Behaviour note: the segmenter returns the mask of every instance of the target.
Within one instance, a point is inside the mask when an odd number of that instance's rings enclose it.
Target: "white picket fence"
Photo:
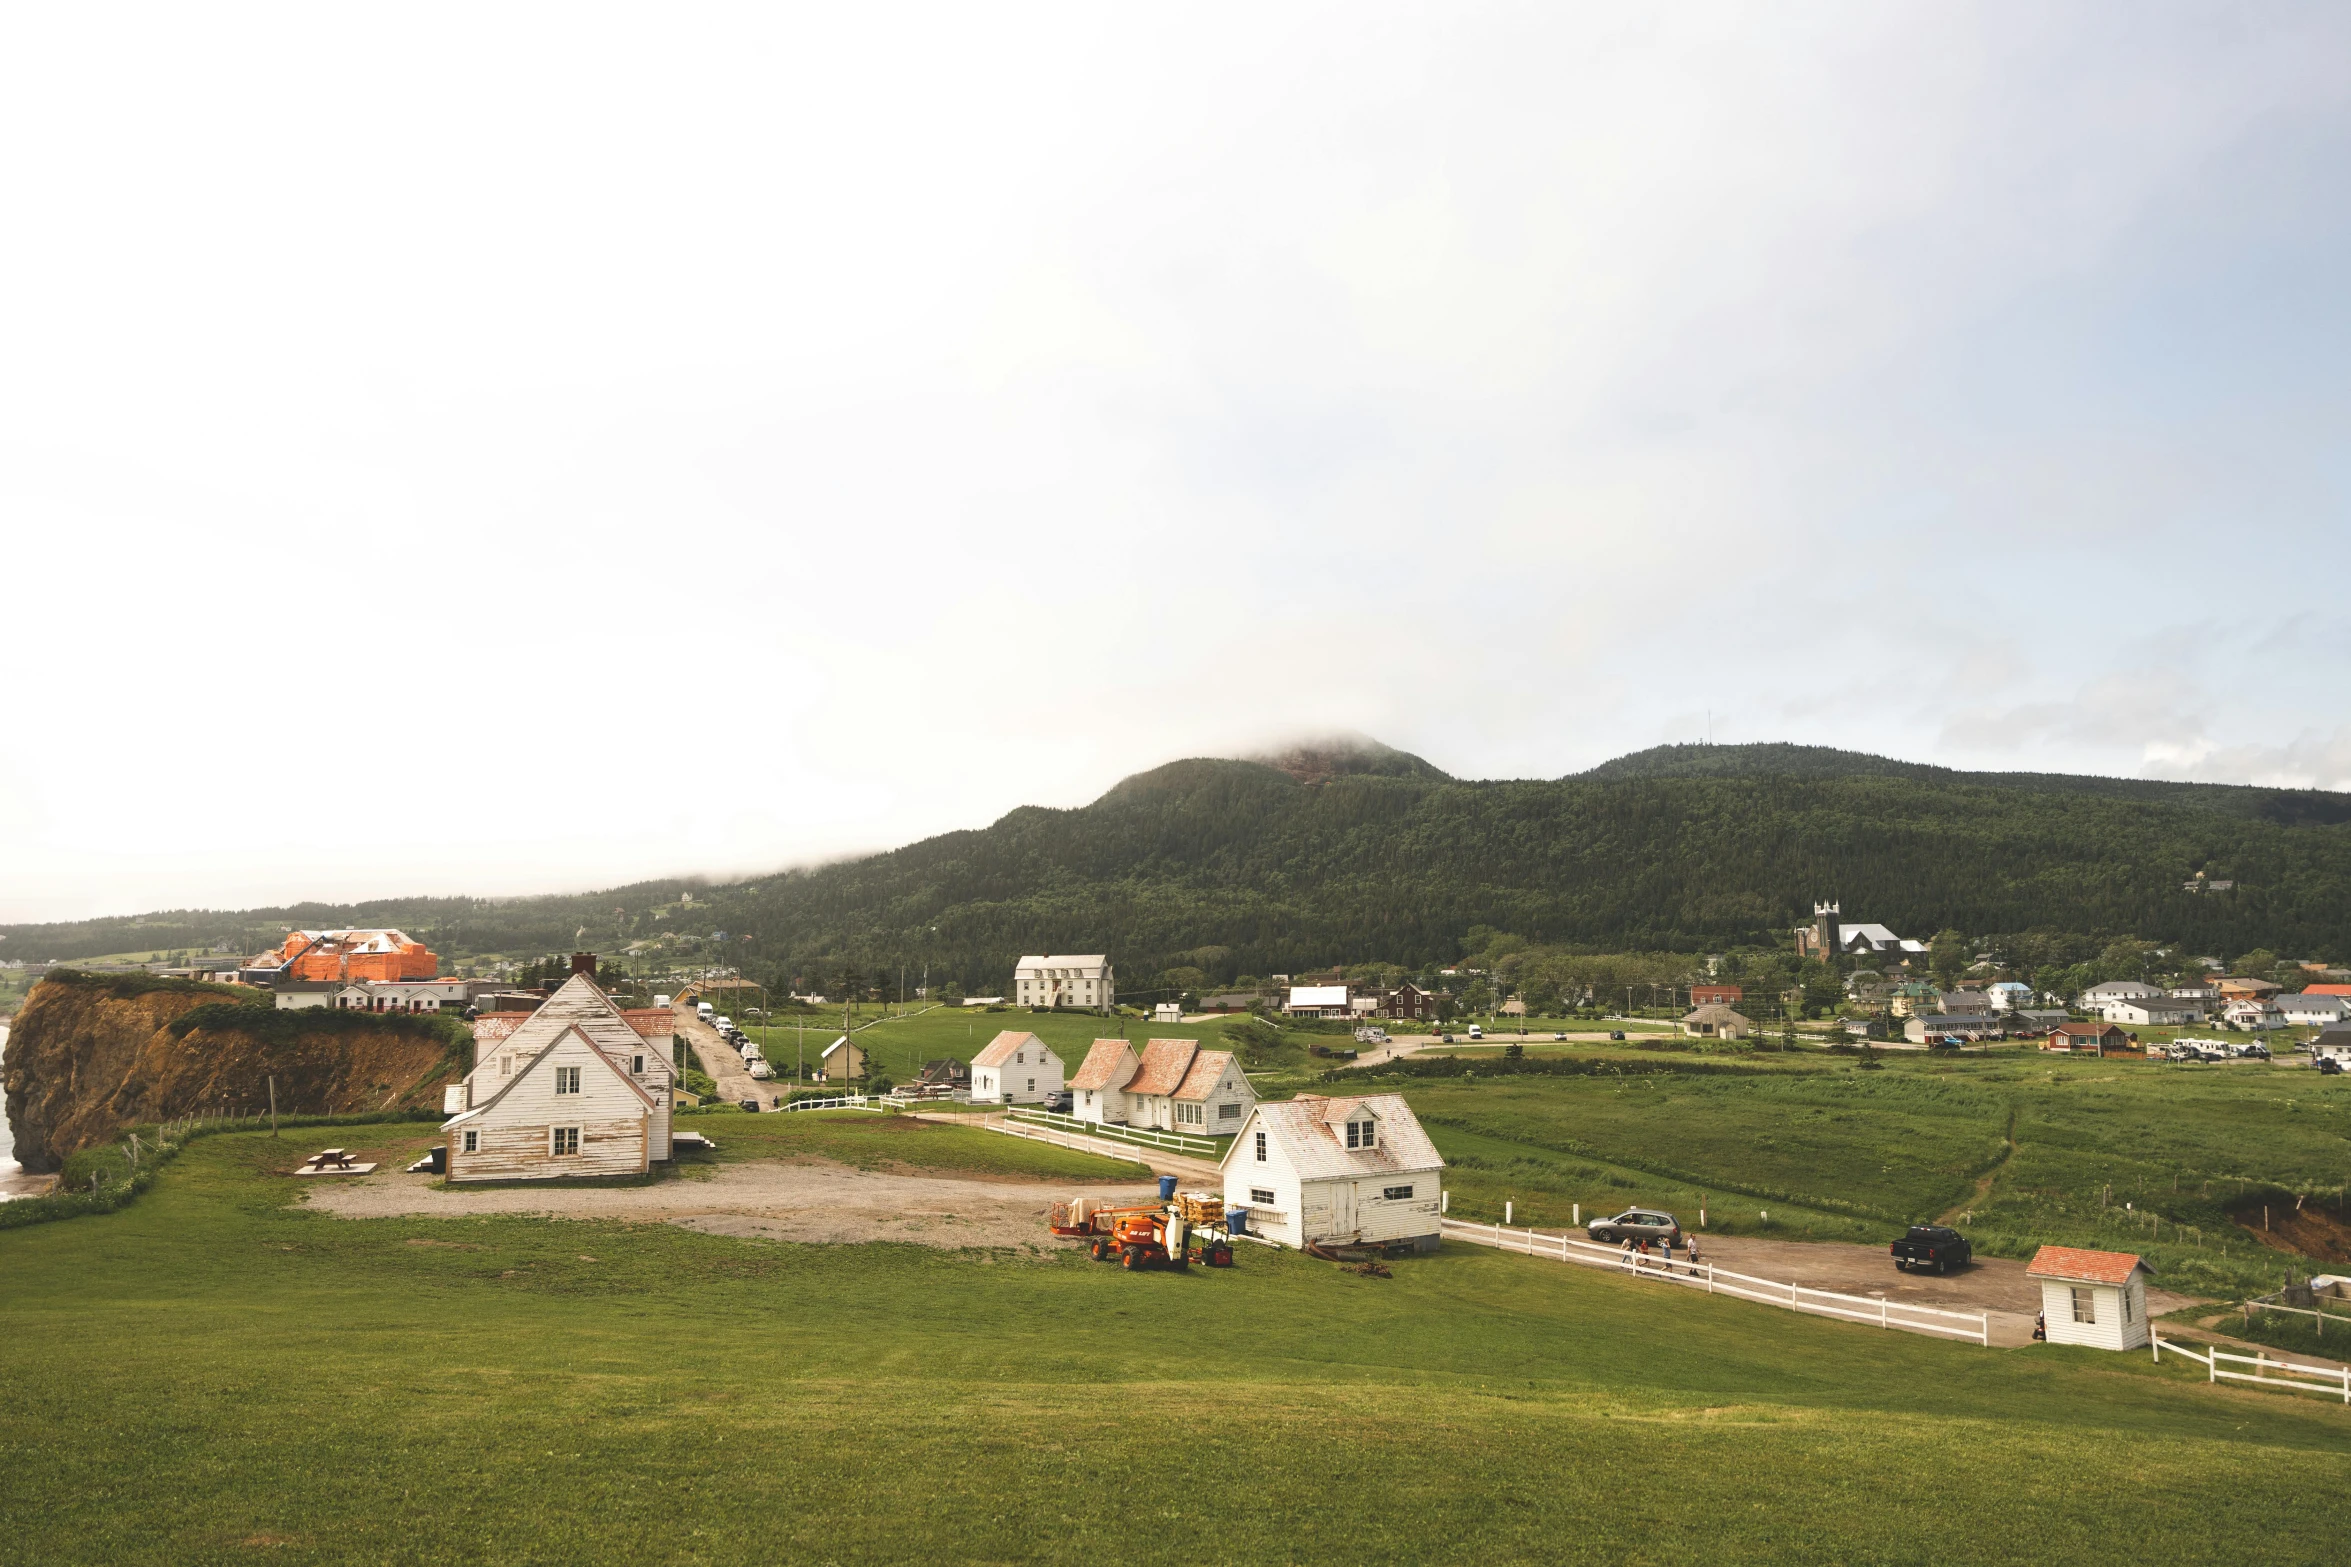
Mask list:
[[[1078,1151],[1097,1154],[1103,1157],[1147,1165],[1147,1161],[1138,1154],[1114,1150],[1105,1140],[1065,1133],[1049,1128],[989,1117],[980,1122],[984,1129]]]
[[[1571,1238],[1448,1218],[1443,1219],[1443,1235],[1505,1250],[1615,1270],[1713,1294],[1723,1294],[1795,1310],[1923,1333],[1946,1335],[1989,1346],[1989,1313],[1965,1313],[1819,1290],[1738,1273],[1707,1263],[1672,1263],[1663,1258]]]
[[[1221,1150],[1215,1142],[1207,1139],[1143,1128],[1137,1128],[1088,1122],[1063,1113],[1015,1108],[1008,1113],[1012,1119],[1068,1131],[1075,1134],[1118,1141],[1126,1141],[1213,1160],[1220,1157]]]
[[[2351,1367],[2337,1368],[2311,1366],[2270,1358],[2262,1354],[2246,1355],[2225,1351],[2215,1345],[2207,1345],[2202,1352],[2180,1341],[2165,1341],[2157,1334],[2151,1336],[2151,1353],[2158,1364],[2164,1352],[2207,1366],[2209,1382],[2227,1380],[2274,1388],[2339,1396],[2346,1405],[2351,1405]],[[2253,1367],[2249,1372],[2223,1369],[2222,1361]]]
[[[887,1113],[892,1107],[879,1097],[860,1094],[853,1094],[827,1098],[795,1101],[780,1107],[786,1112],[835,1109],[845,1109]]]

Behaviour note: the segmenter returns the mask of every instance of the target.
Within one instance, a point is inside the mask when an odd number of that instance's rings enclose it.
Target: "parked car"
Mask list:
[[[1607,1037],[1612,1041],[1616,1041],[1620,1042],[1626,1040],[1626,1033],[1622,1030],[1612,1030]]]
[[[1484,1039],[1483,1026],[1476,1024],[1471,1024],[1467,1032],[1467,1038],[1473,1041]]]
[[[1042,1108],[1049,1112],[1067,1114],[1071,1112],[1074,1104],[1074,1096],[1071,1091],[1063,1090],[1047,1095],[1042,1104]]]
[[[1565,1041],[1568,1035],[1563,1031],[1555,1031],[1553,1035],[1554,1041]]]
[[[1928,1268],[1940,1275],[1969,1262],[1973,1256],[1970,1243],[1956,1231],[1947,1227],[1931,1225],[1912,1225],[1905,1235],[1891,1242],[1890,1251],[1898,1271],[1909,1271],[1912,1267]]]
[[[2266,1045],[2257,1040],[2235,1044],[2234,1051],[2236,1057],[2267,1060],[2271,1059],[2272,1053]]]
[[[2345,1069],[2341,1061],[2332,1055],[2318,1058],[2316,1065],[2319,1072],[2326,1075],[2342,1075]]]
[[[1668,1240],[1678,1243],[1682,1234],[1674,1215],[1658,1210],[1630,1209],[1614,1217],[1594,1220],[1587,1227],[1589,1238],[1596,1243],[1613,1243],[1626,1240],[1659,1242]]]
[[[748,1113],[759,1113],[763,1107],[758,1099],[746,1099],[739,1102],[739,1108]]]
[[[752,1058],[747,1061],[748,1074],[755,1080],[765,1080],[773,1077],[773,1067],[763,1058]]]

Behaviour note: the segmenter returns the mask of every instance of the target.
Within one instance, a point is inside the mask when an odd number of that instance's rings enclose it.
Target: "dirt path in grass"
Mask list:
[[[1939,1217],[1936,1222],[1948,1226],[1957,1224],[1963,1215],[1971,1212],[1989,1197],[1998,1175],[2016,1151],[2015,1132],[2018,1110],[2011,1105],[2004,1133],[2004,1150],[1992,1166],[1976,1182],[1968,1198]]]
[[[873,1173],[825,1162],[761,1162],[719,1166],[712,1178],[672,1180],[641,1187],[438,1190],[433,1176],[386,1173],[308,1190],[310,1206],[348,1218],[455,1217],[493,1213],[671,1223],[709,1233],[819,1243],[901,1241],[946,1248],[1061,1246],[1045,1227],[1049,1204],[1079,1194],[1119,1201],[1147,1201],[1155,1194],[1153,1186],[1053,1184]]]

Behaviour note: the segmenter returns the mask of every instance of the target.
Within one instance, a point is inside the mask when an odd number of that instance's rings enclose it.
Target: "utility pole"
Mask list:
[[[268,1078],[269,1097],[272,1133],[273,1138],[278,1136],[278,1122],[274,1074]]]

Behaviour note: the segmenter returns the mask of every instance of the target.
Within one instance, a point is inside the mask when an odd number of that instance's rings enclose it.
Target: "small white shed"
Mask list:
[[[1302,1095],[1290,1102],[1256,1105],[1222,1161],[1226,1207],[1250,1209],[1250,1232],[1293,1247],[1321,1241],[1345,1244],[1408,1244],[1421,1251],[1435,1251],[1441,1235],[1443,1161],[1400,1094],[1390,1094],[1340,1098]]]
[[[1064,1066],[1060,1058],[1033,1033],[1003,1031],[973,1059],[971,1071],[971,1099],[976,1103],[1035,1104],[1059,1094],[1064,1088]]]
[[[2152,1272],[2138,1255],[2048,1246],[2042,1246],[2026,1271],[2041,1286],[2043,1319],[2047,1342],[2080,1344],[2111,1350],[2130,1350],[2148,1345],[2150,1332],[2147,1321],[2146,1280]]]

